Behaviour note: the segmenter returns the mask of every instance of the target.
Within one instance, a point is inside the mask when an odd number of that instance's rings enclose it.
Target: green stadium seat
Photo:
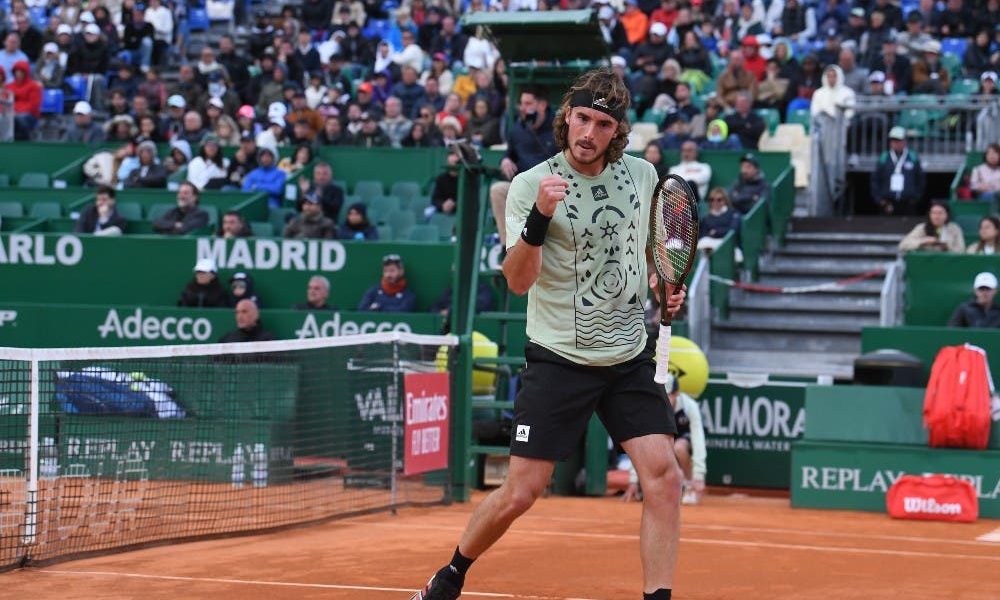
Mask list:
[[[33,188],[46,188],[50,187],[50,180],[48,174],[39,172],[24,172],[21,176],[18,182],[18,187]]]
[[[381,215],[388,215],[402,208],[402,204],[398,196],[378,196],[373,198],[367,203],[370,210],[372,209],[376,211]]]
[[[808,134],[809,132],[811,121],[811,114],[809,109],[796,109],[789,113],[787,121],[789,123],[795,123],[803,125],[803,126]]]
[[[979,224],[983,216],[971,214],[962,214],[954,217],[954,222],[959,225],[966,235],[975,234],[978,238]]]
[[[28,216],[42,218],[57,218],[61,216],[62,208],[58,202],[34,202],[31,206]]]
[[[286,224],[286,214],[295,214],[295,211],[291,209],[270,207],[269,212],[269,221],[272,227],[272,235],[281,237]]]
[[[959,79],[952,82],[950,92],[952,95],[957,94],[977,94],[980,89],[980,84],[978,80],[972,79]]]
[[[404,207],[407,206],[412,199],[421,195],[422,191],[419,183],[415,181],[398,181],[393,183],[390,189],[390,195],[399,197]]]
[[[378,234],[379,240],[391,241],[393,238],[393,230],[391,226],[387,225],[381,225],[376,227]]]
[[[373,198],[384,195],[384,188],[381,181],[363,180],[356,182],[353,192],[356,195],[360,197],[360,201],[367,203]]]
[[[409,239],[410,230],[416,225],[416,219],[414,213],[408,210],[398,210],[386,216],[386,221],[392,228],[395,240],[405,240]]]
[[[24,217],[24,209],[20,202],[14,202],[9,201],[5,202],[0,202],[0,217]]]
[[[142,205],[137,202],[121,202],[116,204],[116,207],[120,215],[128,221],[141,221],[143,218],[143,214]]]
[[[254,236],[260,238],[267,238],[275,236],[274,228],[270,222],[251,222],[249,225]]]
[[[333,180],[332,185],[340,188],[344,193],[346,197],[348,188],[347,182],[343,180]]]
[[[157,203],[149,207],[147,214],[147,219],[151,222],[156,220],[175,207],[177,204]]]
[[[420,242],[439,242],[439,229],[433,225],[415,225],[411,228],[407,238],[409,241]]]
[[[898,125],[906,129],[909,135],[924,136],[928,133],[929,123],[931,116],[928,111],[915,109],[907,109],[902,111],[899,116]]]
[[[662,123],[667,113],[663,111],[658,111],[650,109],[645,112],[640,122],[654,124],[658,126]]]
[[[6,188],[10,186],[10,176],[6,174],[0,174],[0,188]]]
[[[961,66],[962,60],[960,56],[950,53],[943,53],[940,60],[942,66],[948,70],[953,78],[958,77],[961,73]]]
[[[201,205],[201,208],[207,212],[209,216],[209,225],[215,226],[219,221],[219,210],[217,206],[211,205]]]
[[[777,127],[781,122],[780,112],[776,109],[763,108],[755,110],[755,111],[764,121],[767,125],[769,133],[773,135]]]
[[[441,239],[450,239],[453,234],[454,226],[456,218],[452,215],[441,213],[434,213],[429,220],[429,224],[434,226],[438,229],[439,235]]]
[[[421,195],[411,199],[406,207],[416,215],[419,221],[423,219],[426,210],[431,204],[431,200],[430,196],[425,196]]]

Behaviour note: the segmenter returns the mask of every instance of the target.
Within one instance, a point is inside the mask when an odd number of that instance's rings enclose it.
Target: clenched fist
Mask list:
[[[556,175],[550,175],[543,178],[540,183],[538,193],[536,197],[536,202],[539,212],[548,217],[552,217],[555,211],[556,205],[566,197],[567,191],[569,184],[563,179]]]

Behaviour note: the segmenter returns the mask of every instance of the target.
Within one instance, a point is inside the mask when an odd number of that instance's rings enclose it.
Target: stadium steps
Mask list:
[[[860,353],[860,334],[862,327],[879,325],[880,294],[884,276],[875,276],[838,289],[825,289],[817,292],[777,294],[731,289],[729,316],[713,322],[709,359],[713,371],[758,373],[765,372],[777,375],[853,377],[853,359]],[[887,268],[896,257],[896,246],[904,231],[913,226],[907,222],[882,223],[878,220],[822,219],[793,219],[784,247],[773,249],[760,259],[758,285],[785,288],[820,285],[842,280],[879,268]]]

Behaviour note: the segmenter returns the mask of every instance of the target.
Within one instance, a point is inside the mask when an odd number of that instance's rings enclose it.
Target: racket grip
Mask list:
[[[672,326],[660,324],[659,335],[657,342],[657,354],[656,369],[654,379],[656,383],[662,384],[666,383],[669,375],[668,364],[669,366],[669,352]]]

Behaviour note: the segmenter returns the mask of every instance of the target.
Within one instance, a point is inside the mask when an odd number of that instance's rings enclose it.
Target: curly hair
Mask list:
[[[621,79],[608,68],[598,68],[580,75],[563,96],[562,101],[554,120],[554,133],[557,146],[562,150],[568,149],[568,127],[565,117],[570,110],[570,100],[576,91],[587,90],[598,96],[606,98],[609,105],[623,106],[626,111],[630,106],[631,100],[628,91]],[[630,124],[626,118],[619,121],[617,131],[611,140],[605,153],[606,163],[613,163],[621,158],[628,143],[628,135],[631,129]]]

